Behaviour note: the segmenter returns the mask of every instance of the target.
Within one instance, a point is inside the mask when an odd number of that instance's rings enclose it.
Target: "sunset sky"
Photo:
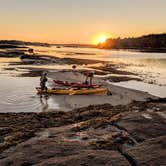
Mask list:
[[[31,41],[35,41],[55,43],[95,43],[97,39],[96,38],[103,35],[114,37],[129,37],[152,33],[161,33],[166,32],[166,0],[0,0],[0,39],[13,39]]]

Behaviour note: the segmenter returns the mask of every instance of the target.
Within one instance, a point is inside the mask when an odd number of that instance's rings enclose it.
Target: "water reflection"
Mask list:
[[[52,111],[60,110],[60,108],[63,108],[58,105],[62,102],[60,101],[58,101],[58,96],[43,95],[39,95],[40,107],[40,112],[46,112],[50,111],[54,110]]]
[[[37,77],[16,77],[4,76],[0,75],[0,112],[39,112],[53,110],[59,109],[59,105],[56,99],[50,96],[40,96],[36,94],[35,87],[38,86],[39,82],[39,78]]]
[[[47,95],[40,95],[41,108],[42,112],[44,112],[48,110],[49,106],[48,102],[49,96]]]

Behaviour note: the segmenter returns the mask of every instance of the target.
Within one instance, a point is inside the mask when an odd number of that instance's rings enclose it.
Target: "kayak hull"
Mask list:
[[[52,88],[52,89],[50,88],[46,90],[41,90],[41,88],[36,88],[38,94],[48,94],[63,95],[107,95],[109,92],[110,91],[106,88],[97,88],[93,89],[95,88],[89,89],[84,88],[82,89],[72,89],[74,88],[66,89],[60,89]]]

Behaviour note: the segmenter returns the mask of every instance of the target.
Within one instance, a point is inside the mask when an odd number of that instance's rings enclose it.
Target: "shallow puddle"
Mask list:
[[[37,77],[18,77],[2,76],[1,74],[0,79],[0,112],[37,112],[48,111],[52,109],[59,109],[59,105],[57,101],[51,97],[43,96],[42,97],[36,94],[35,87],[39,85],[39,78]]]

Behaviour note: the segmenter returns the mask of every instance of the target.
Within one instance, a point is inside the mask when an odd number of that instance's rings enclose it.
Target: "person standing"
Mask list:
[[[48,81],[47,77],[47,73],[45,73],[47,72],[43,73],[40,79],[40,82],[41,90],[47,90],[46,82]]]

